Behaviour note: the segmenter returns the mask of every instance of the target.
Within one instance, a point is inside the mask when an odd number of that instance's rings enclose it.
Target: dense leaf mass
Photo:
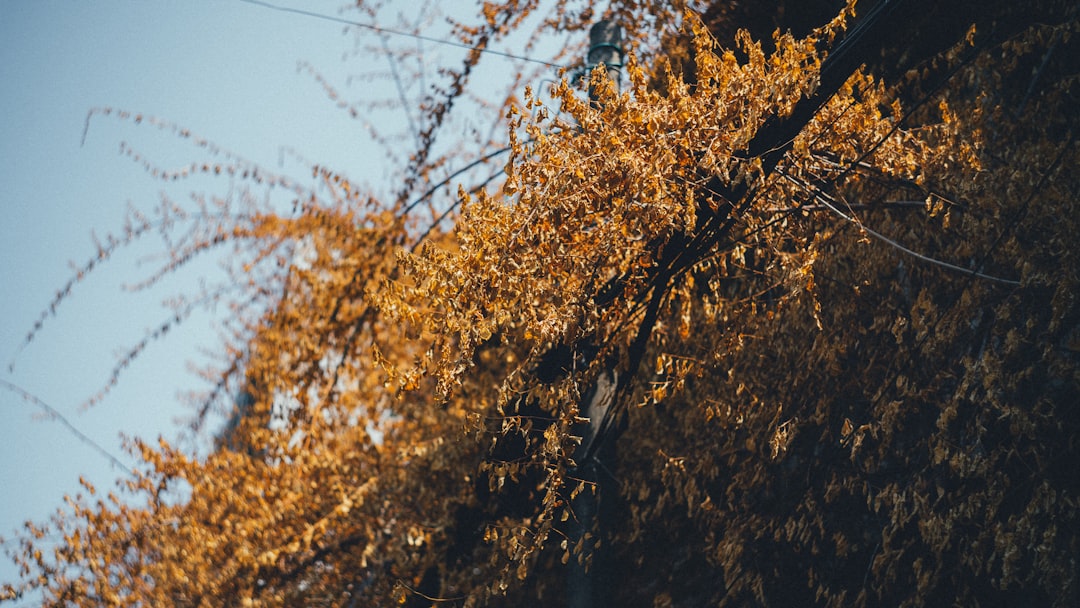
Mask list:
[[[593,595],[597,605],[659,606],[1076,605],[1080,600],[1080,493],[1075,470],[1080,421],[1080,293],[1077,13],[1071,2],[984,4],[919,37],[918,1],[887,17],[894,35],[871,41],[836,91],[825,91],[830,60],[869,20],[864,5],[829,6],[827,23],[788,22],[739,3],[626,2],[610,7],[634,41],[621,91],[598,68],[589,75],[592,101],[564,79],[547,97],[526,90],[519,105],[505,106],[509,147],[503,179],[484,189],[464,185],[444,221],[422,224],[406,196],[431,186],[430,142],[480,54],[474,53],[433,115],[399,202],[376,201],[330,170],[315,168],[329,195],[300,198],[297,213],[203,213],[201,239],[181,249],[236,242],[246,296],[269,306],[237,308],[236,343],[221,385],[244,387],[243,409],[204,458],[166,444],[131,443],[142,464],[116,495],[75,497],[47,526],[30,525],[15,556],[26,576],[5,595],[41,590],[51,605],[558,605]],[[481,18],[458,33],[478,48],[526,23],[537,2],[484,3]],[[579,31],[598,15],[561,0],[540,27]],[[609,388],[610,408],[589,408]]]

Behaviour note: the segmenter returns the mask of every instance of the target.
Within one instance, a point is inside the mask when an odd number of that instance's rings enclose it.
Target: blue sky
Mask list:
[[[324,164],[379,192],[391,191],[394,183],[386,149],[374,143],[366,126],[339,109],[300,62],[313,66],[351,102],[396,101],[398,95],[378,38],[368,31],[233,0],[2,0],[0,10],[0,238],[0,379],[33,393],[68,418],[86,436],[126,462],[119,435],[176,438],[176,420],[190,413],[178,395],[185,390],[205,388],[189,370],[189,363],[203,363],[219,343],[215,329],[225,311],[197,315],[162,340],[152,342],[103,401],[87,410],[79,406],[102,387],[119,355],[167,317],[162,298],[193,290],[201,275],[215,275],[214,260],[200,262],[147,293],[131,293],[123,287],[146,277],[155,266],[145,258],[162,252],[161,242],[150,239],[126,250],[78,284],[29,345],[21,346],[28,331],[72,273],[69,262],[82,263],[95,253],[91,232],[101,237],[120,228],[127,205],[149,210],[163,194],[185,203],[192,191],[223,195],[235,185],[222,178],[196,178],[175,185],[156,181],[121,152],[122,144],[168,169],[217,159],[168,131],[102,116],[93,117],[83,139],[88,111],[108,106],[173,122],[263,167],[303,180],[311,176],[307,163]],[[41,521],[62,505],[64,495],[78,492],[80,474],[101,490],[111,489],[119,473],[101,454],[18,395],[0,387],[0,534],[8,538],[28,519]],[[476,72],[473,89],[489,99],[503,99],[514,68],[497,56]],[[389,44],[423,53],[423,69],[434,79],[438,65],[459,66],[462,50],[390,37]],[[362,21],[357,12],[340,12],[346,0],[280,0],[279,4]],[[364,119],[403,133],[408,129],[402,104],[388,103]],[[495,121],[467,108],[453,135],[497,133]],[[405,79],[406,96],[414,98],[433,83]],[[14,580],[14,566],[0,555],[0,581]],[[446,21],[436,16],[422,28],[437,37]],[[415,12],[417,3],[403,2],[395,5]],[[459,3],[453,8],[475,10],[473,3]]]
[[[207,158],[206,153],[167,132],[103,117],[92,119],[84,145],[80,143],[89,109],[110,106],[171,120],[263,166],[306,179],[305,168],[280,153],[288,145],[309,159],[378,182],[382,153],[369,142],[362,126],[335,107],[309,73],[296,69],[299,61],[309,62],[333,81],[344,83],[362,58],[343,56],[355,49],[354,38],[340,25],[227,0],[94,0],[6,0],[0,4],[0,209],[0,335],[1,379],[19,385],[49,403],[94,441],[124,459],[119,432],[150,438],[175,436],[174,418],[189,413],[177,398],[179,391],[201,387],[186,365],[203,359],[199,349],[218,345],[211,315],[199,315],[164,340],[151,344],[103,402],[86,411],[78,406],[102,387],[119,353],[166,317],[161,298],[191,286],[199,272],[213,272],[213,264],[202,264],[149,294],[127,294],[121,287],[146,275],[152,267],[139,259],[161,248],[151,240],[131,249],[78,285],[31,344],[19,350],[25,334],[71,273],[69,261],[82,262],[94,253],[91,230],[100,236],[119,229],[127,203],[148,210],[163,191],[182,201],[193,188],[220,193],[229,189],[229,183],[194,180],[174,186],[155,181],[119,151],[122,142],[169,167]],[[110,489],[117,473],[105,458],[14,393],[0,389],[0,535],[7,537],[27,519],[41,520],[62,504],[63,495],[77,491],[81,474],[101,489]],[[344,2],[304,0],[302,8],[335,15]],[[14,579],[14,566],[0,558],[0,582]]]

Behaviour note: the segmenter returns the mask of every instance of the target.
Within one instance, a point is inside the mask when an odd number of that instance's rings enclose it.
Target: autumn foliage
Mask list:
[[[454,158],[430,156],[434,137],[481,54],[474,51],[431,112],[397,199],[379,201],[328,168],[313,168],[322,195],[297,188],[295,215],[256,207],[188,212],[199,229],[176,250],[177,265],[206,248],[236,245],[236,336],[203,414],[225,400],[237,413],[211,453],[197,457],[168,443],[131,441],[140,464],[112,495],[89,487],[47,524],[30,524],[15,556],[26,576],[3,591],[9,597],[39,589],[51,605],[563,605],[570,571],[585,567],[600,605],[1073,605],[1080,597],[1080,492],[1075,471],[1080,414],[1080,294],[1077,14],[1069,2],[1040,2],[1019,15],[993,2],[955,31],[941,32],[913,59],[901,42],[880,41],[829,96],[820,93],[833,52],[865,23],[862,2],[794,35],[784,28],[762,41],[739,27],[747,8],[625,1],[610,4],[633,42],[621,91],[598,69],[587,75],[595,101],[565,78],[543,95],[529,89],[504,107],[507,138],[502,177],[481,187],[465,182],[453,202],[432,204],[433,171]],[[522,27],[537,2],[486,3],[478,20],[457,32],[477,49]],[[607,376],[614,397],[596,442],[583,452],[588,403]],[[541,28],[583,30],[599,15],[561,0]],[[599,509],[580,532],[574,504],[585,493]],[[918,27],[893,15],[892,30]]]

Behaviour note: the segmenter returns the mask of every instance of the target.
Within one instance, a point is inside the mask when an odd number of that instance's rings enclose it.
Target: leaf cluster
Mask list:
[[[853,4],[802,37],[778,31],[764,44],[743,30],[726,49],[691,6],[621,1],[613,13],[653,17],[652,48],[630,54],[627,89],[618,90],[599,67],[589,77],[590,100],[563,79],[545,100],[531,91],[504,109],[509,140],[501,185],[460,191],[451,229],[438,219],[421,232],[407,195],[383,204],[328,168],[312,172],[330,195],[298,198],[292,218],[272,211],[199,216],[201,231],[176,256],[218,243],[239,243],[237,278],[265,308],[243,308],[223,385],[242,383],[242,406],[210,455],[196,458],[169,444],[130,443],[141,463],[117,495],[101,501],[89,485],[50,525],[64,539],[47,555],[47,529],[30,525],[15,556],[26,578],[6,595],[41,589],[51,605],[387,605],[512,605],[567,597],[574,568],[587,568],[612,604],[629,605],[919,605],[988,603],[1023,598],[1065,606],[1079,597],[1080,498],[1074,475],[1080,383],[1077,231],[1075,14],[1048,1],[1038,22],[985,36],[977,28],[898,83],[856,69],[832,95],[818,95],[829,56],[857,22]],[[433,106],[402,193],[437,189],[431,143],[480,52],[452,80],[445,104]],[[485,4],[478,25],[457,28],[477,49],[522,25],[534,3]],[[547,27],[585,19],[561,1]],[[796,119],[796,135],[778,142],[764,137]],[[602,420],[590,404],[610,388]]]

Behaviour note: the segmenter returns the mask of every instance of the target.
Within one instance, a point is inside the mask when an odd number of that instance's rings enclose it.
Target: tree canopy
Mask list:
[[[101,259],[163,217],[192,221],[165,272],[209,248],[235,247],[236,313],[224,368],[207,373],[217,389],[201,405],[198,422],[222,407],[233,414],[209,454],[195,455],[164,441],[131,440],[139,464],[112,494],[88,486],[48,523],[29,524],[15,554],[25,577],[4,587],[2,598],[40,590],[50,605],[592,605],[1074,605],[1080,598],[1080,489],[1075,471],[1080,420],[1080,249],[1077,10],[1073,2],[958,2],[947,11],[927,1],[776,3],[612,1],[603,12],[571,0],[483,3],[475,21],[456,23],[455,33],[473,52],[429,94],[398,197],[378,198],[329,168],[313,167],[322,195],[296,187],[295,214],[269,208],[160,209],[158,218],[139,217],[101,248]],[[455,198],[440,200],[440,171],[463,164],[437,140],[487,46],[508,36],[583,32],[601,16],[623,25],[627,53],[621,90],[599,68],[494,106],[504,120],[505,146],[471,150],[476,163],[502,168],[495,178],[461,183]]]

